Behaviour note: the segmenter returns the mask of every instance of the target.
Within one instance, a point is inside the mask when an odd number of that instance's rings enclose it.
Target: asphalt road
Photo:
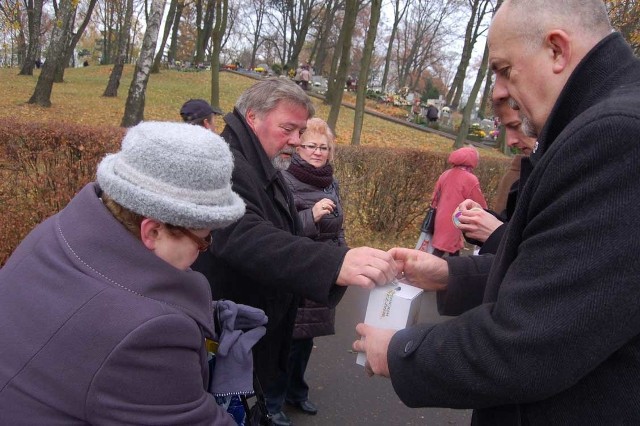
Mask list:
[[[306,378],[310,388],[310,399],[318,406],[319,412],[314,416],[305,415],[296,409],[285,405],[284,410],[296,425],[420,425],[435,426],[470,425],[471,411],[436,408],[428,408],[414,409],[406,407],[395,394],[390,380],[379,377],[368,378],[362,367],[356,364],[356,354],[351,351],[351,346],[356,337],[355,325],[364,319],[368,296],[368,291],[357,288],[349,288],[337,309],[336,322],[336,335],[314,338],[315,344],[307,370]],[[434,294],[425,293],[420,312],[420,321],[439,322],[448,319],[438,315],[435,306]]]

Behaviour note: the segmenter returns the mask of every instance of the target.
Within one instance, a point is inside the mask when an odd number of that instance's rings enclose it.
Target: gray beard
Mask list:
[[[274,158],[271,161],[274,168],[278,170],[283,171],[288,169],[291,163],[291,157],[287,157],[285,158],[279,156],[279,155]]]
[[[529,119],[529,118],[523,115],[520,115],[521,123],[521,130],[525,135],[529,137],[536,138],[538,137],[538,133]]]

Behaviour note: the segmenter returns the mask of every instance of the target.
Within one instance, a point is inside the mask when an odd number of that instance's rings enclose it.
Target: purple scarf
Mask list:
[[[303,160],[298,154],[294,154],[288,170],[295,178],[304,183],[323,189],[331,185],[333,181],[333,169],[330,163],[327,162],[324,166],[317,168]]]

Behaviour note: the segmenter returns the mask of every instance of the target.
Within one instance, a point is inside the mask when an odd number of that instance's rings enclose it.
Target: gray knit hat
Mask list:
[[[212,229],[224,227],[240,218],[245,212],[244,202],[231,188],[230,180],[233,167],[233,158],[226,142],[220,137],[202,127],[181,123],[157,122],[143,122],[129,129],[123,140],[121,150],[117,153],[107,155],[98,165],[97,180],[104,192],[120,205],[140,215],[173,225],[194,229]]]

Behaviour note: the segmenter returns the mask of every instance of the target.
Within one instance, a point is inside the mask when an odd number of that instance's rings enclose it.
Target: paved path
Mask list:
[[[437,426],[470,425],[471,411],[434,408],[411,409],[405,406],[396,395],[389,380],[381,377],[368,378],[361,367],[355,363],[356,355],[351,352],[351,345],[356,336],[355,325],[364,319],[368,296],[368,291],[356,288],[349,288],[337,309],[336,324],[336,335],[313,339],[315,343],[307,371],[307,381],[311,387],[310,399],[318,405],[319,411],[316,416],[308,416],[291,407],[285,406],[285,411],[290,417],[295,425],[390,425],[418,425]],[[435,308],[434,294],[425,294],[420,314],[420,321],[439,322],[448,319],[438,315]]]

